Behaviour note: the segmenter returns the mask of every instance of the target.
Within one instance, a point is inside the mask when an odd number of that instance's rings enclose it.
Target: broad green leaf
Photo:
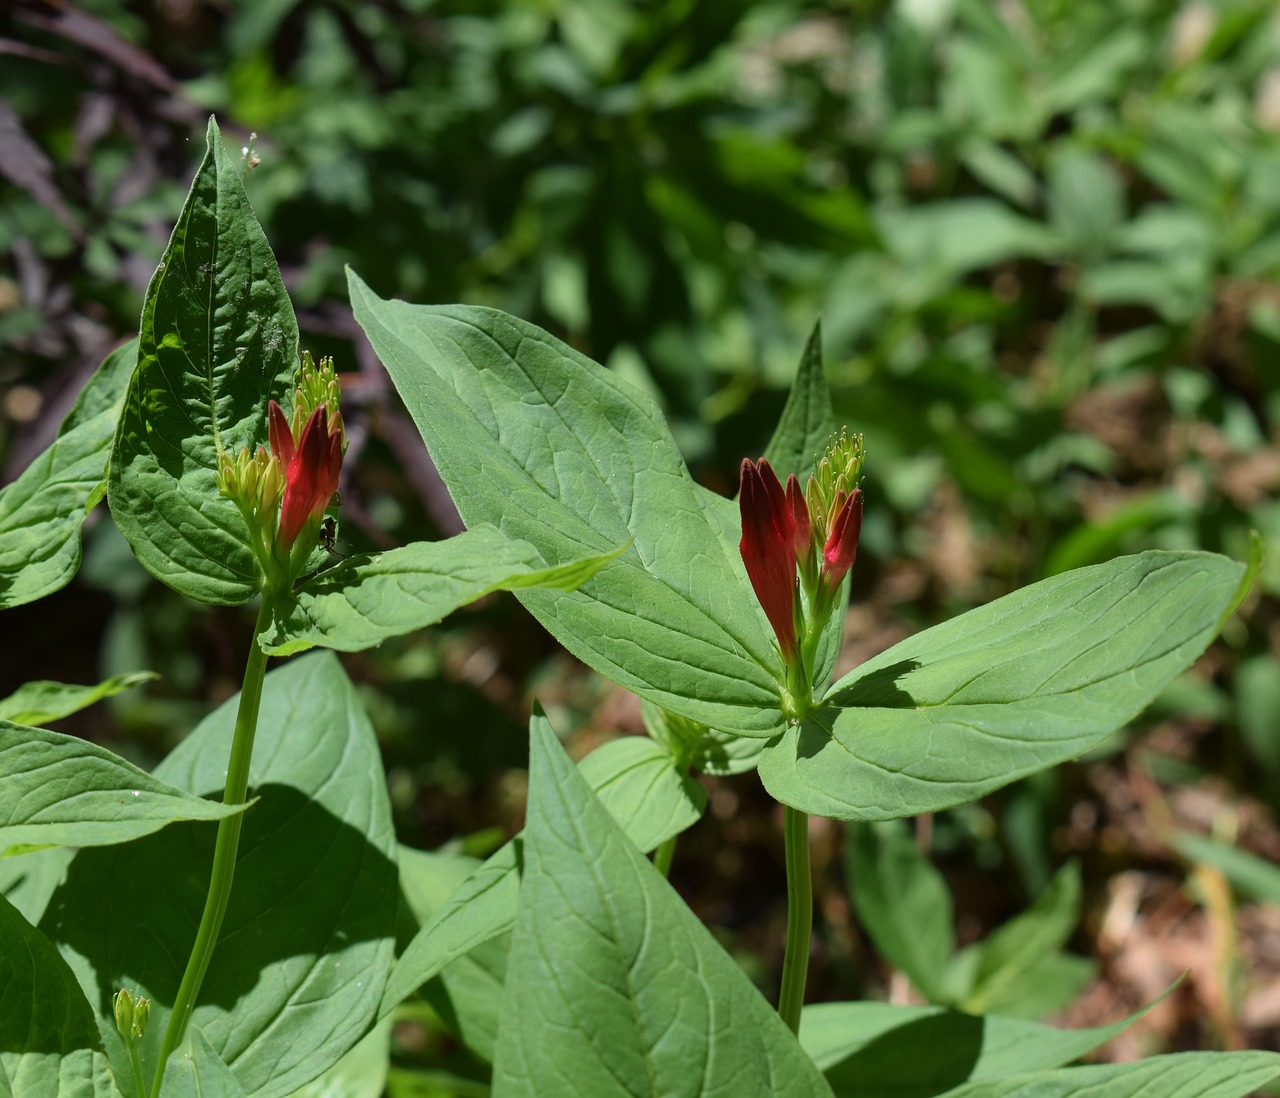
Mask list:
[[[779,1017],[661,875],[625,835],[566,756],[544,716],[531,719],[530,785],[519,911],[509,959],[493,1076],[494,1098],[571,1092],[596,1096],[654,1094],[669,1096],[818,1096],[831,1091]]]
[[[1236,891],[1245,899],[1280,904],[1280,868],[1271,862],[1232,845],[1189,832],[1175,832],[1169,843],[1185,857],[1193,861],[1206,863],[1220,869]]]
[[[378,746],[354,689],[334,656],[325,652],[299,658],[266,676],[249,788],[256,801],[246,811],[234,884],[220,940],[192,1017],[219,1056],[231,1066],[242,1088],[257,1098],[288,1095],[333,1065],[369,1029],[393,955],[396,908],[395,842]],[[152,1067],[205,899],[215,829],[180,824],[131,844],[78,853],[40,923],[73,967],[98,1014],[104,1042],[120,1077],[123,1052],[107,1011],[112,988],[124,983],[153,999],[151,1024],[143,1041],[144,1063]],[[157,768],[156,776],[198,795],[221,794],[238,702],[237,696],[215,711]]]
[[[511,540],[487,525],[434,544],[421,542],[369,556],[352,557],[311,580],[297,592],[295,600],[261,637],[264,651],[283,656],[317,645],[344,651],[358,651],[438,622],[454,610],[493,591],[533,588],[574,589],[617,555],[619,550],[549,568],[532,545]]]
[[[5,898],[0,897],[0,1092],[18,1098],[110,1098],[116,1093],[91,1008],[70,969],[51,942],[29,924]]]
[[[965,1082],[1060,1067],[1074,1061],[1125,1030],[1150,1010],[1149,1006],[1109,1026],[1078,1030],[1062,1030],[1031,1021],[994,1016],[978,1017],[931,1006],[899,1006],[875,1002],[812,1004],[803,1009],[799,1034],[800,1043],[823,1072],[838,1098],[902,1098],[909,1095],[940,1095]],[[920,1056],[918,1050],[928,1048],[928,1056]]]
[[[518,872],[523,860],[523,838],[518,836],[494,853],[450,896],[448,901],[417,933],[397,961],[389,979],[380,1010],[384,1016],[428,980],[477,947],[513,929],[519,886]],[[705,790],[676,767],[673,759],[659,745],[639,737],[625,737],[606,744],[583,759],[579,767],[603,804],[641,852],[648,852],[697,821],[705,805]]]
[[[642,851],[653,850],[668,838],[686,830],[702,817],[707,801],[706,789],[674,764],[672,757],[660,744],[645,736],[626,736],[606,743],[582,759],[579,765],[583,777],[618,822],[623,825],[630,839]]]
[[[0,700],[0,718],[17,724],[43,725],[63,718],[107,698],[159,677],[156,673],[148,671],[119,674],[93,686],[69,684],[49,681],[37,681],[26,683],[11,695]]]
[[[461,306],[424,307],[380,300],[351,272],[348,280],[353,309],[399,391],[467,525],[495,524],[509,537],[530,542],[551,565],[631,546],[575,592],[525,591],[518,597],[558,640],[588,665],[655,704],[726,732],[768,737],[781,727],[779,664],[768,623],[753,596],[737,551],[729,501],[717,500],[693,482],[658,409],[650,399],[541,329],[494,310]]]
[[[0,784],[0,852],[22,847],[61,846],[89,847],[121,843],[148,835],[178,820],[214,821],[242,809],[229,808],[163,782],[102,747],[79,738],[0,720],[0,772],[7,776]]]
[[[1151,551],[1046,579],[908,639],[872,659],[835,685],[822,708],[766,746],[758,767],[764,785],[779,801],[810,813],[845,819],[878,820],[938,811],[977,798],[1020,777],[1075,757],[1131,720],[1210,644],[1237,592],[1245,566],[1211,553]]]
[[[65,586],[77,572],[81,558],[81,528],[87,514],[101,498],[116,424],[137,351],[136,340],[114,350],[93,375],[62,425],[54,442],[12,483],[0,490],[0,608],[20,605],[46,596]]]
[[[163,1098],[245,1098],[246,1093],[240,1085],[230,1067],[225,1064],[198,1026],[190,1025],[183,1041],[174,1052],[166,1065],[162,1087]]]
[[[784,481],[788,474],[794,473],[803,481],[813,471],[817,457],[839,426],[823,369],[821,323],[815,323],[802,354],[800,364],[781,417],[764,455]]]
[[[1157,1056],[1136,1063],[1078,1066],[1051,1071],[1014,1075],[994,1080],[970,1083],[945,1092],[946,1098],[1078,1098],[1147,1098],[1151,1096],[1175,1096],[1179,1098],[1245,1098],[1266,1082],[1280,1075],[1280,1053],[1250,1051],[1246,1052],[1194,1052]],[[923,1093],[942,1098],[936,1090]]]
[[[259,592],[259,576],[242,517],[231,501],[220,496],[215,483],[218,453],[266,442],[266,407],[272,397],[287,407],[299,356],[296,320],[268,243],[249,206],[239,167],[228,155],[212,118],[207,129],[207,149],[165,253],[145,293],[137,363],[120,418],[110,469],[109,498],[113,518],[140,561],[155,576],[192,599],[221,604],[243,604]]]
[[[846,855],[850,893],[859,922],[883,958],[903,971],[931,1003],[944,1001],[940,979],[955,948],[952,899],[944,878],[919,849],[909,831],[896,822],[883,824],[851,824],[846,830]]]
[[[1053,878],[1046,889],[1029,908],[1000,927],[985,941],[973,947],[979,954],[973,989],[961,1006],[970,1013],[1009,1012],[1010,1005],[1022,995],[1022,989],[1036,978],[1046,961],[1058,954],[1079,923],[1081,888],[1079,865],[1068,861]]]
[[[384,1094],[390,1060],[391,1018],[379,1023],[336,1064],[323,1074],[294,1093],[290,1098],[380,1098]]]

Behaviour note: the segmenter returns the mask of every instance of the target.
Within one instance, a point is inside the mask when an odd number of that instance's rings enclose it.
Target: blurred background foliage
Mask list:
[[[342,541],[356,550],[451,533],[458,521],[350,317],[343,270],[348,263],[383,296],[496,305],[544,326],[659,399],[698,478],[731,494],[738,460],[763,449],[810,325],[821,315],[828,372],[842,417],[868,437],[868,501],[844,669],[918,628],[1046,575],[1149,547],[1202,547],[1244,558],[1250,528],[1280,543],[1280,16],[1271,0],[859,0],[816,6],[796,0],[408,0],[228,3],[15,0],[0,15],[0,461],[8,480],[47,442],[82,378],[137,322],[143,292],[182,201],[208,113],[258,162],[246,182],[298,311],[305,346],[345,363],[352,435]],[[1191,968],[1194,978],[1151,1016],[1166,1046],[1280,1045],[1280,1004],[1257,991],[1280,971],[1276,905],[1203,884],[1223,867],[1170,849],[1171,828],[1188,826],[1272,860],[1280,854],[1280,554],[1272,550],[1256,590],[1209,654],[1131,732],[1091,758],[929,823],[924,834],[955,895],[958,943],[971,943],[1039,897],[1069,853],[1082,857],[1084,921],[1073,942],[1103,976],[1077,1001],[1075,1021],[1107,1020]],[[580,753],[614,732],[640,730],[639,706],[573,665],[508,598],[460,615],[441,629],[349,660],[380,732],[403,839],[483,853],[519,823],[526,706],[535,692]],[[240,611],[190,607],[147,579],[99,514],[81,578],[65,594],[7,615],[0,694],[33,677],[81,680],[151,666],[165,681],[70,726],[152,760],[237,683],[247,626]],[[712,780],[711,813],[677,853],[674,880],[769,990],[781,945],[781,852],[767,803],[752,776]],[[840,830],[815,825],[816,857],[825,876],[814,995],[884,994],[885,969],[867,949],[841,881]],[[1127,911],[1138,940],[1190,936],[1201,948],[1151,960],[1114,936]],[[1063,985],[1060,1008],[1085,985],[1078,964]]]

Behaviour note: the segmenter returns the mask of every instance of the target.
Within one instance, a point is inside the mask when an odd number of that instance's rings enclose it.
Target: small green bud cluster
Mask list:
[[[150,1002],[146,997],[137,996],[129,989],[120,989],[113,998],[113,1010],[117,1028],[127,1048],[131,1048],[134,1043],[142,1037],[145,1032],[149,1018]]]
[[[317,364],[310,351],[304,351],[290,421],[291,433],[295,439],[300,439],[306,424],[318,406],[328,409],[328,424],[330,432],[344,434],[343,451],[345,453],[346,443],[339,406],[340,386],[331,357],[324,357]]]
[[[865,448],[862,434],[849,436],[843,428],[829,443],[808,483],[805,494],[816,543],[825,545],[836,519],[852,492],[861,487]]]
[[[234,501],[241,510],[252,530],[269,526],[273,528],[284,485],[284,477],[279,463],[264,446],[259,446],[255,452],[244,446],[234,458],[226,450],[219,453],[216,480],[220,493]]]

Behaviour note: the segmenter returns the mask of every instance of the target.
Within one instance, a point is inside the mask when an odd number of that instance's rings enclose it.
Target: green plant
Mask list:
[[[103,748],[38,728],[0,722],[10,778],[0,789],[7,897],[0,901],[0,1070],[14,1094],[149,1093],[292,1094],[318,1078],[385,1077],[385,1020],[420,987],[453,967],[455,1023],[492,1065],[497,1093],[825,1094],[920,1086],[969,1095],[1090,1090],[1119,1097],[1154,1089],[1241,1095],[1280,1072],[1280,1057],[1261,1052],[1158,1057],[1132,1065],[1063,1068],[1115,1030],[1070,1035],[1029,1023],[853,1004],[802,1012],[811,920],[807,815],[876,822],[953,807],[1081,753],[1131,719],[1203,650],[1246,595],[1260,566],[1194,550],[1152,551],[1056,575],[905,640],[830,686],[863,505],[861,442],[832,434],[837,425],[814,334],[765,458],[745,465],[740,507],[695,483],[653,401],[534,325],[491,309],[384,302],[351,274],[351,303],[411,413],[469,529],[451,539],[332,561],[324,542],[345,441],[332,368],[299,357],[293,312],[234,165],[210,122],[207,153],[145,300],[139,342],[104,362],[51,451],[0,498],[0,557],[9,607],[65,584],[77,567],[79,523],[106,489],[114,522],[151,572],[195,601],[236,605],[260,599],[243,686],[149,776]],[[312,654],[266,674],[267,657],[322,647],[354,652],[431,624],[481,593],[510,588],[571,652],[647,701],[651,738],[613,741],[574,768],[541,710],[532,713],[528,825],[427,913],[426,882],[441,867],[396,847],[375,739],[355,691],[334,656]],[[750,769],[785,808],[791,908],[780,1012],[776,1013],[666,882],[675,837],[699,817],[706,799],[689,768]],[[1033,918],[988,942],[963,1005],[992,1006],[1007,955],[1023,955],[1045,938]],[[125,685],[108,683],[93,691],[30,690],[8,701],[11,713],[53,714]],[[901,1059],[902,1046],[926,1036],[938,1056],[926,1066]],[[813,490],[801,494],[798,479],[816,465]],[[798,476],[785,491],[770,470]]]

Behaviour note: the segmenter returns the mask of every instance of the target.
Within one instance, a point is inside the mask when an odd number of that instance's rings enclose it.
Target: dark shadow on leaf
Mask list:
[[[824,1072],[837,1097],[855,1095],[859,1098],[932,1098],[967,1082],[982,1050],[984,1035],[984,1019],[949,1011],[907,1023],[877,1037]]]
[[[828,727],[817,719],[810,718],[805,720],[801,725],[796,744],[796,753],[798,757],[809,759],[817,756],[831,739]]]
[[[269,783],[254,791],[260,800],[246,811],[230,904],[199,1002],[232,1010],[253,992],[265,1003],[275,997],[283,1003],[326,954],[329,967],[341,967],[343,954],[360,943],[392,939],[395,931],[397,868],[366,836],[294,787]],[[157,1004],[172,1005],[203,907],[217,828],[203,823],[178,823],[133,843],[78,851],[46,910],[39,927],[66,952],[69,948],[89,961],[96,986],[85,989],[101,1019],[111,1018],[110,997],[119,986],[142,987]],[[382,973],[352,971],[353,978],[378,981]],[[161,1031],[154,1014],[144,1044]],[[114,1062],[114,1034],[103,1031]],[[270,966],[269,984],[258,987]]]
[[[912,695],[898,685],[898,680],[921,666],[919,661],[912,659],[899,661],[871,672],[825,698],[825,704],[840,708],[870,707],[879,708],[911,708],[917,704]]]
[[[874,671],[846,687],[827,696],[819,707],[802,721],[796,740],[796,757],[803,759],[811,759],[817,756],[831,740],[831,730],[840,710],[860,708],[910,708],[916,704],[912,696],[896,684],[898,679],[921,665],[916,660],[904,660]]]

